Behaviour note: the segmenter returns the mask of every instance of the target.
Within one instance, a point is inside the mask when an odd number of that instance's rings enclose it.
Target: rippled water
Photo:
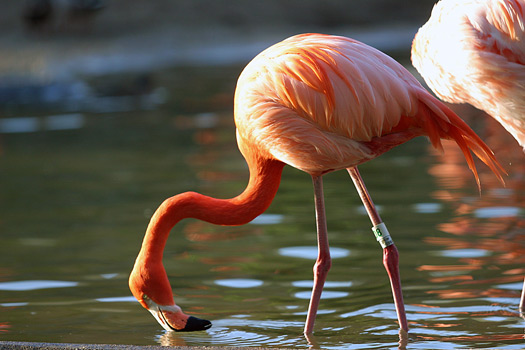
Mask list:
[[[312,282],[312,268],[316,255],[312,186],[308,174],[286,167],[281,187],[269,210],[249,224],[238,227],[220,227],[189,219],[177,224],[168,242],[164,262],[179,304],[188,312],[211,320],[214,327],[202,333],[166,333],[131,296],[126,282],[150,215],[164,198],[189,189],[224,199],[239,194],[247,183],[247,168],[236,146],[230,106],[235,78],[240,67],[217,70],[176,70],[163,73],[159,83],[169,90],[168,102],[155,108],[103,111],[52,112],[16,121],[1,119],[0,150],[0,340],[134,344],[254,346],[337,349],[385,348],[524,348],[525,322],[516,311],[525,270],[524,188],[525,162],[518,146],[497,124],[464,107],[457,108],[496,152],[510,175],[504,188],[483,165],[479,165],[482,187],[481,197],[459,150],[447,144],[445,155],[434,153],[425,139],[414,140],[361,167],[362,175],[401,253],[401,273],[411,333],[400,343],[388,280],[381,261],[381,251],[370,230],[370,223],[346,172],[325,175],[325,193],[333,263],[323,295],[313,338],[306,340],[302,333]]]

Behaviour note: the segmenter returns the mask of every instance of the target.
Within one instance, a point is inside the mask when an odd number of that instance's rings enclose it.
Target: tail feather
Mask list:
[[[447,134],[452,137],[463,153],[469,168],[473,173],[475,177],[478,189],[481,189],[481,185],[478,173],[471,152],[470,152],[472,144],[469,145],[468,140],[464,138],[461,132],[456,128],[451,128]],[[481,159],[487,164],[483,158],[479,158]],[[496,173],[497,177],[500,174]]]
[[[493,152],[471,128],[458,116],[449,108],[444,104],[444,110],[454,127],[466,143],[468,148],[484,163],[488,166],[502,184],[506,184],[502,175],[509,175],[496,158]],[[454,140],[458,143],[459,136],[454,137],[454,133],[450,134]],[[472,161],[472,168],[475,168],[475,166]]]
[[[441,139],[450,139],[454,140],[463,153],[470,169],[474,175],[479,189],[481,189],[479,177],[471,151],[484,163],[490,168],[502,184],[505,184],[503,174],[507,175],[507,173],[498,161],[493,152],[469,126],[447,106],[432,96],[427,94],[421,97],[418,115],[423,127],[433,146],[442,151]]]
[[[441,135],[440,131],[442,129],[438,124],[436,119],[432,117],[431,111],[426,108],[428,106],[424,105],[419,107],[420,115],[422,118],[423,123],[423,127],[433,147],[443,152],[443,148],[441,142]]]

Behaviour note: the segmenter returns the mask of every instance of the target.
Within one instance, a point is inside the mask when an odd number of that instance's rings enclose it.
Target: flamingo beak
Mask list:
[[[168,331],[185,332],[206,330],[212,326],[210,321],[187,315],[183,313],[179,306],[173,305],[165,306],[159,305],[148,299],[147,302],[147,308],[163,328]]]

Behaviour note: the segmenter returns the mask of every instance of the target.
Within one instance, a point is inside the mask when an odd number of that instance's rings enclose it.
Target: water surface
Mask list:
[[[370,229],[371,225],[346,172],[325,175],[325,194],[333,262],[320,307],[314,337],[308,342],[302,334],[311,286],[316,240],[311,179],[308,175],[286,166],[278,195],[266,213],[245,226],[223,227],[186,219],[175,227],[167,245],[164,262],[179,304],[189,313],[212,320],[214,327],[202,333],[166,333],[129,293],[127,280],[150,216],[165,197],[190,190],[222,198],[234,197],[243,190],[248,178],[247,168],[236,146],[231,107],[233,89],[240,66],[216,68],[188,68],[165,71],[157,76],[157,84],[169,92],[165,103],[142,105],[138,99],[96,101],[66,110],[12,111],[2,117],[0,140],[0,340],[88,343],[251,346],[337,349],[398,348],[399,337],[389,283],[381,261],[381,250]],[[459,150],[447,143],[444,154],[434,152],[424,138],[414,140],[361,167],[362,175],[401,253],[401,274],[410,328],[406,348],[523,348],[525,322],[518,314],[517,307],[525,269],[524,189],[525,161],[516,143],[494,122],[465,107],[456,108],[496,152],[509,175],[506,188],[480,163],[481,196]]]

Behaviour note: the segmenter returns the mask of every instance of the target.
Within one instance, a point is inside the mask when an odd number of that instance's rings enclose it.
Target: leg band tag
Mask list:
[[[380,224],[373,226],[372,229],[377,241],[378,241],[383,249],[393,244],[395,244],[394,243],[391,237],[385,224],[384,223],[380,223]]]

